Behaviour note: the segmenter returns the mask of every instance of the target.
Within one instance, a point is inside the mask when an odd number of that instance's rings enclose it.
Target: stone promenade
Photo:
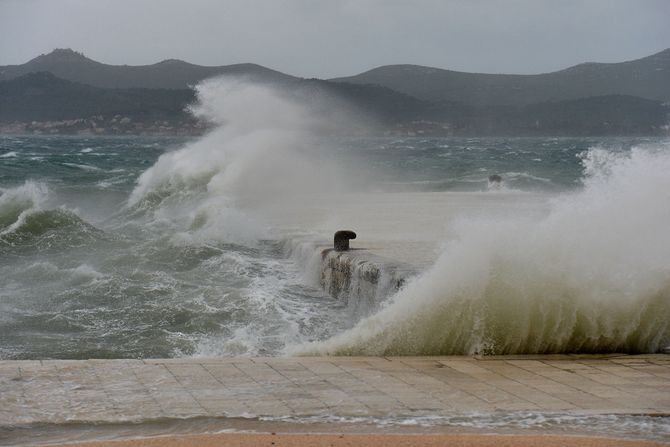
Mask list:
[[[670,414],[670,355],[644,355],[639,356],[519,356],[475,358],[470,357],[334,358],[256,358],[54,361],[0,361],[0,427],[42,423],[85,422],[127,422],[165,418],[258,416],[279,417],[331,416],[406,417],[521,411],[583,414]]]

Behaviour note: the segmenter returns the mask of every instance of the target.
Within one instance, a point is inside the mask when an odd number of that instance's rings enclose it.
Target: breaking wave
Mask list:
[[[20,248],[29,246],[41,249],[63,247],[75,247],[100,236],[102,232],[82,219],[73,212],[64,208],[52,209],[42,209],[43,205],[48,196],[48,189],[44,184],[28,181],[21,186],[3,190],[0,196],[0,254]]]
[[[449,241],[434,266],[395,295],[380,312],[359,322],[355,327],[326,341],[301,346],[295,349],[301,354],[374,355],[503,354],[605,352],[649,353],[657,351],[670,344],[670,237],[667,230],[670,219],[670,154],[665,146],[637,148],[625,153],[596,148],[583,155],[584,187],[580,192],[560,196],[552,202],[549,214],[542,218],[519,218],[504,220],[462,220],[457,224],[456,237]]]
[[[323,119],[314,117],[305,106],[285,96],[275,89],[231,78],[218,78],[202,82],[196,88],[198,102],[192,108],[192,113],[214,124],[215,129],[202,138],[179,149],[162,155],[155,164],[141,175],[128,201],[127,208],[133,212],[169,220],[199,242],[208,241],[225,241],[248,244],[267,237],[264,226],[248,213],[249,209],[261,209],[265,206],[292,200],[296,193],[334,188],[338,178],[315,158],[314,134],[323,130]]]

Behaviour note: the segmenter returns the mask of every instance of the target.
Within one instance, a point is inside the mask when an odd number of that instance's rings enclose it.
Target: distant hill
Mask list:
[[[670,106],[661,102],[637,97],[622,95],[606,95],[562,101],[537,103],[523,106],[493,106],[476,109],[475,113],[465,120],[467,128],[462,130],[463,133],[483,135],[543,135],[566,136],[621,135],[656,135],[667,133],[666,127],[670,118]]]
[[[380,85],[424,100],[433,101],[447,100],[480,106],[497,105],[524,105],[549,101],[561,101],[594,96],[615,95],[627,95],[666,102],[670,101],[670,48],[659,53],[637,60],[619,63],[586,63],[556,72],[534,75],[492,74],[468,73],[414,65],[395,65],[383,66],[354,76],[332,79],[337,82]]]
[[[397,123],[426,119],[433,116],[436,108],[440,109],[440,118],[452,118],[470,109],[461,103],[444,102],[439,105],[404,94],[382,86],[327,81],[316,79],[306,79],[287,85],[287,91],[294,97],[300,99],[301,103],[306,104],[314,108],[318,112],[321,108],[325,114],[327,109],[333,107],[337,108],[337,103],[349,114],[359,114],[361,119],[368,118],[368,124],[376,123],[387,126]]]
[[[57,49],[48,54],[39,56],[21,65],[0,66],[0,81],[13,79],[29,73],[40,72],[49,72],[60,78],[93,86],[108,88],[150,88],[183,89],[204,79],[220,75],[234,75],[248,77],[251,81],[270,82],[284,82],[296,79],[295,77],[255,64],[240,64],[210,67],[191,64],[180,60],[172,59],[150,65],[136,66],[102,64],[70,49]]]
[[[449,101],[432,102],[420,100],[384,87],[333,82],[311,79],[285,83],[284,94],[298,99],[331,126],[326,130],[355,131],[369,129],[385,132],[416,133],[428,135],[607,135],[660,134],[668,121],[670,107],[659,102],[630,96],[612,95],[557,102],[548,102],[522,106],[499,106],[477,107]],[[198,122],[184,110],[195,101],[195,93],[189,89],[110,89],[95,87],[58,78],[50,73],[38,72],[0,83],[0,123],[15,123],[4,127],[6,132],[71,133],[107,133],[120,134],[144,133],[197,134],[206,130],[207,124]]]
[[[154,123],[159,120],[160,125],[172,126],[176,124],[193,126],[195,120],[185,109],[197,99],[192,89],[146,89],[142,88],[122,89],[101,88],[59,78],[48,72],[37,72],[0,82],[0,123],[56,122],[96,117],[98,127],[107,129],[120,126],[110,121],[116,117],[134,123]],[[304,80],[297,79],[285,81],[282,85],[282,92],[306,105],[326,123],[335,127],[344,123],[365,128],[387,127],[396,123],[420,119],[432,104],[383,87],[330,82],[316,79]],[[82,126],[68,127],[65,132],[77,132]],[[134,126],[125,126],[122,133],[134,130]]]
[[[121,115],[139,119],[182,119],[190,116],[184,109],[196,100],[194,91],[190,89],[146,89],[142,88],[120,89],[101,88],[59,78],[48,72],[36,72],[6,81],[0,81],[0,121],[66,120],[96,115],[110,116]],[[383,87],[329,82],[316,79],[304,80],[294,80],[284,83],[282,91],[290,97],[296,98],[313,109],[324,111],[335,108],[335,101],[350,113],[356,113],[369,118],[387,122],[403,121],[420,118],[425,110],[430,107],[429,103]]]
[[[195,101],[194,91],[189,89],[105,89],[61,79],[48,72],[36,72],[7,81],[0,81],[0,133],[21,134],[25,133],[50,134],[146,134],[197,135],[203,133],[207,126],[195,119],[185,111],[185,106]]]
[[[616,64],[583,64],[558,72],[533,76],[471,74],[414,66],[382,67],[352,78],[341,78],[334,81],[296,78],[252,64],[221,67],[201,67],[176,60],[140,67],[102,65],[71,50],[56,50],[20,66],[4,67],[0,72],[0,133],[120,133],[199,134],[209,125],[190,116],[184,109],[196,100],[194,90],[185,87],[209,76],[220,74],[242,75],[255,82],[270,83],[280,88],[283,94],[300,100],[323,125],[325,132],[345,131],[421,135],[667,135],[670,118],[669,94],[670,50],[640,60]],[[125,87],[136,84],[166,86],[162,88]],[[47,66],[48,71],[30,71]]]
[[[121,115],[136,119],[172,120],[190,118],[184,109],[187,104],[195,100],[194,91],[187,89],[178,90],[160,89],[103,89],[58,78],[47,72],[39,72],[25,75],[9,81],[0,82],[0,121],[22,121],[63,120],[81,118],[98,115],[109,116]]]

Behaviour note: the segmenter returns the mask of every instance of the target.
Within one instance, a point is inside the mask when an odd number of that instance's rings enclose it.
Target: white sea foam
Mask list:
[[[259,355],[280,350],[287,341],[296,342],[303,339],[305,322],[311,309],[304,309],[292,302],[287,284],[300,284],[300,271],[291,268],[292,262],[264,257],[260,259],[251,258],[221,244],[225,242],[258,247],[260,240],[270,239],[266,221],[260,216],[262,210],[293,201],[296,193],[333,187],[335,177],[314,161],[313,135],[322,125],[303,106],[286,98],[274,89],[229,79],[207,81],[197,87],[199,101],[193,112],[217,125],[216,129],[204,137],[180,149],[161,156],[153,166],[142,174],[127,203],[127,211],[141,218],[148,218],[148,226],[169,226],[167,242],[176,247],[193,245],[222,251],[220,255],[202,264],[215,275],[221,275],[221,269],[233,273],[243,289],[228,290],[222,285],[219,307],[234,316],[222,322],[225,326],[222,330],[200,338],[196,343],[194,355]]]
[[[321,343],[298,347],[296,351],[306,354],[431,354],[599,352],[654,352],[670,344],[670,237],[666,228],[670,218],[670,154],[664,148],[637,148],[626,154],[599,149],[590,150],[583,158],[586,174],[583,191],[561,196],[552,202],[550,214],[542,218],[464,219],[455,225],[452,238],[433,267],[393,297],[381,312],[360,322],[352,329]]]
[[[549,212],[492,218],[472,216],[451,220],[444,251],[433,267],[397,294],[380,312],[360,322],[356,327],[321,343],[296,348],[299,353],[358,354],[444,354],[612,351],[651,352],[670,342],[670,248],[665,229],[670,218],[668,203],[670,156],[647,148],[620,155],[594,148],[583,160],[587,176],[583,191],[555,199]],[[321,125],[309,110],[270,88],[228,79],[217,79],[197,86],[198,103],[193,112],[219,126],[204,138],[160,157],[153,167],[142,174],[128,201],[128,209],[150,216],[152,224],[169,225],[174,229],[171,243],[204,245],[221,241],[252,244],[271,235],[258,209],[278,212],[307,193],[319,192],[318,202],[327,203],[328,212],[339,211],[324,193],[347,180],[319,164],[313,137]],[[269,273],[252,282],[247,298],[256,306],[261,319],[248,323],[254,330],[236,332],[225,352],[247,351],[259,343],[248,341],[248,333],[261,338],[268,321],[261,317],[266,307],[281,320],[286,341],[299,339],[290,304],[275,299],[284,282],[273,283]],[[509,176],[543,180],[519,172]],[[200,352],[213,352],[211,346],[202,345]],[[451,204],[438,201],[436,206],[447,207]]]
[[[72,163],[64,162],[62,165],[70,167],[87,171],[101,171],[101,168],[95,166],[83,164]]]
[[[27,181],[22,185],[14,188],[0,189],[0,234],[4,234],[12,231],[15,226],[19,225],[28,213],[40,209],[43,203],[47,200],[48,194],[48,189],[45,184],[32,181]]]
[[[271,88],[232,79],[214,79],[197,85],[198,103],[192,109],[194,114],[217,125],[216,129],[201,139],[178,150],[164,154],[153,166],[142,174],[128,201],[128,207],[136,209],[149,209],[155,214],[175,221],[197,241],[226,240],[240,242],[267,237],[264,226],[248,214],[247,210],[275,206],[285,201],[291,201],[297,192],[335,187],[337,177],[318,163],[314,157],[313,136],[315,131],[322,128],[322,122],[301,105]]]
[[[104,275],[96,270],[91,266],[87,264],[82,264],[77,267],[68,270],[71,276],[71,283],[75,284],[79,284],[86,283],[98,280],[104,277]]]

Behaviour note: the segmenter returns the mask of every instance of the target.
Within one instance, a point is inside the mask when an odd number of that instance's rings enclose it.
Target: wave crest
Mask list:
[[[208,135],[178,150],[161,155],[155,164],[141,175],[128,201],[128,209],[168,221],[183,231],[192,233],[196,229],[196,237],[234,242],[256,240],[266,236],[263,225],[254,221],[249,210],[258,210],[288,200],[294,200],[294,194],[334,187],[337,177],[311,156],[317,151],[312,144],[316,120],[304,105],[288,98],[275,89],[228,78],[221,78],[203,82],[196,87],[198,102],[191,110],[196,115],[202,117],[218,126]]]
[[[5,189],[0,189],[0,233],[2,233],[9,227],[16,222],[21,214],[31,209],[38,209],[46,199],[48,195],[48,189],[44,184],[27,180],[23,185],[17,187]]]
[[[670,344],[670,241],[666,225],[670,218],[670,154],[662,148],[635,148],[628,154],[607,152],[595,148],[584,155],[585,187],[581,192],[561,196],[552,203],[550,214],[540,219],[516,219],[504,221],[461,221],[456,230],[457,237],[450,241],[434,266],[399,292],[379,313],[360,322],[352,329],[325,342],[299,347],[298,352],[306,354],[377,355],[495,354],[532,354],[594,352],[656,352]]]
[[[73,212],[64,208],[54,209],[42,209],[48,197],[49,191],[44,184],[28,181],[24,185],[3,190],[0,199],[0,253],[14,250],[18,248],[31,246],[40,249],[56,247],[70,247],[82,245],[101,236],[103,232],[83,220]]]

